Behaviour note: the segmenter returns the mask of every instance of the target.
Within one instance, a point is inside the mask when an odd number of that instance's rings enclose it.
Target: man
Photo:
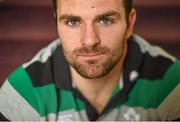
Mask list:
[[[53,42],[48,46],[40,51],[30,62],[24,64],[13,72],[7,79],[0,91],[0,111],[2,120],[45,120],[68,121],[89,121],[94,120],[103,121],[130,120],[128,121],[141,120],[178,120],[180,117],[180,74],[180,62],[176,59],[166,53],[160,48],[152,46],[139,36],[133,34],[133,28],[136,18],[136,12],[132,5],[132,0],[58,0],[54,2],[55,4],[55,13],[60,40],[59,39]]]

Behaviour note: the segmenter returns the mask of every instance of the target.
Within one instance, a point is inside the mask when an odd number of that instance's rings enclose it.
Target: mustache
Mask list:
[[[93,46],[89,47],[82,47],[78,48],[73,51],[75,55],[80,55],[93,53],[102,54],[111,53],[111,49],[107,48],[108,47],[96,46],[91,47]]]

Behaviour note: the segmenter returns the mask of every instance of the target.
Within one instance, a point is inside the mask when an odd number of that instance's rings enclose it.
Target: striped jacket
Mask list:
[[[133,35],[128,41],[128,51],[119,82],[114,89],[107,105],[101,114],[98,114],[96,110],[78,90],[73,86],[69,70],[69,65],[64,57],[59,39],[56,40],[43,49],[30,61],[17,68],[7,79],[2,86],[0,90],[0,120],[30,120],[63,121],[87,121],[96,120],[100,121],[133,120],[176,120],[180,119],[180,61],[168,54],[160,48],[156,46],[152,46],[139,36]]]

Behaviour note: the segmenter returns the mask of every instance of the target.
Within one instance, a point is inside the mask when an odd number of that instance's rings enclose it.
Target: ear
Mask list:
[[[133,8],[130,13],[128,19],[128,24],[127,22],[128,25],[126,37],[126,39],[130,38],[130,37],[133,33],[134,26],[136,21],[136,10]]]

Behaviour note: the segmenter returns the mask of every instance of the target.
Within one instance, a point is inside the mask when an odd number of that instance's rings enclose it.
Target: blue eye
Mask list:
[[[99,23],[105,25],[109,25],[113,23],[113,21],[109,18],[101,18],[99,21]]]
[[[73,18],[71,18],[67,20],[66,23],[68,26],[78,26],[80,24],[78,20]]]

